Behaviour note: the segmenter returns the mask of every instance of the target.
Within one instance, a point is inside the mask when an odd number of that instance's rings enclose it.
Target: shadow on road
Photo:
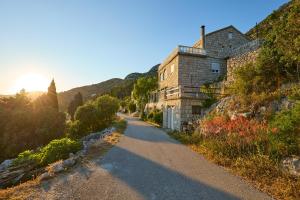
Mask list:
[[[138,155],[125,149],[115,146],[101,162],[98,161],[98,165],[105,170],[106,170],[114,177],[120,180],[147,199],[160,199],[164,200],[169,199],[179,200],[198,199],[238,199],[237,197],[201,182],[195,180],[166,167]]]

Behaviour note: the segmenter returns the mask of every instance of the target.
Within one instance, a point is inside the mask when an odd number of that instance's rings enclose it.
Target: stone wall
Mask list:
[[[192,114],[192,106],[202,106],[202,101],[198,99],[181,99],[181,122],[189,122],[193,121],[197,119],[200,119],[198,118],[202,115]]]
[[[179,55],[179,85],[184,86],[200,87],[203,83],[210,82],[217,79],[218,77],[226,74],[226,61],[223,59],[214,58],[210,57],[200,57],[188,55]],[[220,73],[214,73],[211,71],[211,67],[212,63],[219,63],[220,65]]]
[[[255,49],[257,50],[250,51],[246,53],[238,55],[227,60],[227,78],[225,82],[225,84],[228,88],[233,83],[234,79],[234,73],[233,75],[234,70],[248,63],[253,62],[255,61],[259,53],[259,49]]]
[[[175,56],[171,61],[165,64],[160,66],[158,72],[159,89],[162,89],[168,87],[168,88],[177,87],[178,85],[178,56]],[[162,82],[160,79],[160,75],[162,74],[165,73],[164,75],[164,79]],[[173,65],[173,72],[171,72],[171,69]]]
[[[206,34],[206,48],[208,55],[215,57],[222,57],[224,58],[228,56],[232,50],[233,49],[237,48],[242,45],[248,42],[250,40],[235,28],[232,26],[230,26],[223,29],[222,29]],[[202,41],[200,40],[193,46],[200,49],[201,45]],[[233,38],[229,38],[229,33],[231,33],[232,37]]]

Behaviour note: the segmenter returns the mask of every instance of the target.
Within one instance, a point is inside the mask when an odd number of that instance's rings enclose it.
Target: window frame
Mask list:
[[[202,106],[198,105],[192,105],[192,114],[195,115],[201,115],[202,113]]]

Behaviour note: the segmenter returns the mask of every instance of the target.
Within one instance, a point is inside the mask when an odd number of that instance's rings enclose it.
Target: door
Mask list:
[[[168,121],[167,126],[168,128],[173,130],[174,128],[174,123],[173,125],[174,121],[174,108],[170,107],[168,107],[167,114],[167,123]]]

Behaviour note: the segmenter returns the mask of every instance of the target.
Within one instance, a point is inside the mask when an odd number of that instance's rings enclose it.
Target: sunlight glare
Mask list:
[[[40,74],[33,73],[29,73],[23,75],[16,80],[14,85],[12,89],[11,88],[11,92],[16,93],[20,91],[20,90],[24,88],[27,92],[38,91],[46,91],[48,86],[50,83],[50,81],[46,78]]]

